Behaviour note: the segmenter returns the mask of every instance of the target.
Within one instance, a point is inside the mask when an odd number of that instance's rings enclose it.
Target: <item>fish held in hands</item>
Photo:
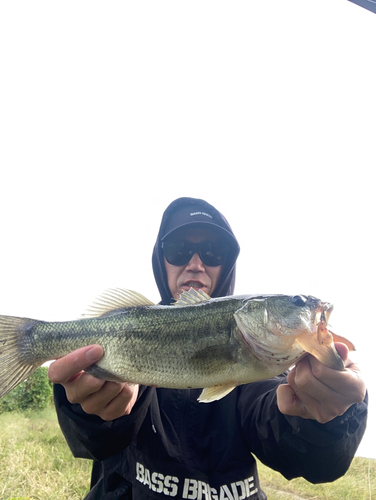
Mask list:
[[[156,305],[138,293],[121,289],[109,290],[99,299],[82,319],[62,322],[48,322],[18,317],[0,316],[0,398],[8,393],[46,361],[56,359],[86,345],[99,344],[104,348],[104,357],[86,370],[96,377],[107,380],[178,389],[203,388],[199,401],[208,402],[222,398],[238,385],[271,378],[284,372],[309,352],[328,367],[337,370],[344,370],[343,361],[335,349],[334,340],[346,343],[350,350],[355,349],[351,342],[330,332],[326,327],[333,306],[312,296],[266,295],[232,296],[212,299],[202,291],[191,289],[182,293],[178,301],[170,306]]]

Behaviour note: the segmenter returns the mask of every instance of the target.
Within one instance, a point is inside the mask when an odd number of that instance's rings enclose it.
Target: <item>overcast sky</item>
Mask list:
[[[289,1],[201,1],[169,2],[1,2],[0,7],[0,82],[1,182],[0,313],[50,320],[75,319],[104,288],[119,286],[134,289],[157,302],[159,298],[151,269],[151,253],[163,210],[175,198],[182,196],[202,197],[224,212],[242,245],[238,265],[236,293],[307,293],[333,303],[332,330],[354,341],[358,352],[353,356],[362,368],[372,397],[375,391],[373,368],[375,348],[375,192],[376,75],[374,50],[376,46],[375,15],[346,0]],[[358,453],[376,458],[375,408],[371,400],[369,431]]]

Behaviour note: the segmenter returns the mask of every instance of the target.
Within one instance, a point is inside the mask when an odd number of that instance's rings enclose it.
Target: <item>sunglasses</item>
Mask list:
[[[162,242],[162,248],[166,259],[169,264],[176,266],[186,265],[191,259],[196,252],[198,254],[203,264],[211,267],[223,265],[228,255],[229,248],[226,244],[213,242],[192,243],[183,241],[178,242]]]

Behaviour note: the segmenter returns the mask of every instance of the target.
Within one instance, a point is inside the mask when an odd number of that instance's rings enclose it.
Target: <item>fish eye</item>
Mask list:
[[[302,307],[306,304],[307,300],[306,297],[305,297],[301,295],[294,295],[296,296],[292,296],[290,299],[291,302],[298,307]]]

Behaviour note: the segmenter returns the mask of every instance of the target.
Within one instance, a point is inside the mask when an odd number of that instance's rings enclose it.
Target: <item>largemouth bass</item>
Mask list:
[[[265,295],[234,296],[212,299],[201,290],[184,292],[176,303],[169,306],[155,305],[143,296],[132,291],[118,289],[106,292],[82,319],[62,322],[49,322],[0,315],[0,398],[8,393],[46,361],[56,359],[86,345],[99,344],[105,349],[103,358],[87,370],[100,379],[169,388],[204,388],[198,400],[207,402],[222,398],[238,385],[270,378],[282,373],[309,352],[330,368],[343,371],[344,365],[333,344],[333,339],[347,344],[351,351],[354,347],[349,341],[330,332],[326,327],[333,306],[311,296]]]

